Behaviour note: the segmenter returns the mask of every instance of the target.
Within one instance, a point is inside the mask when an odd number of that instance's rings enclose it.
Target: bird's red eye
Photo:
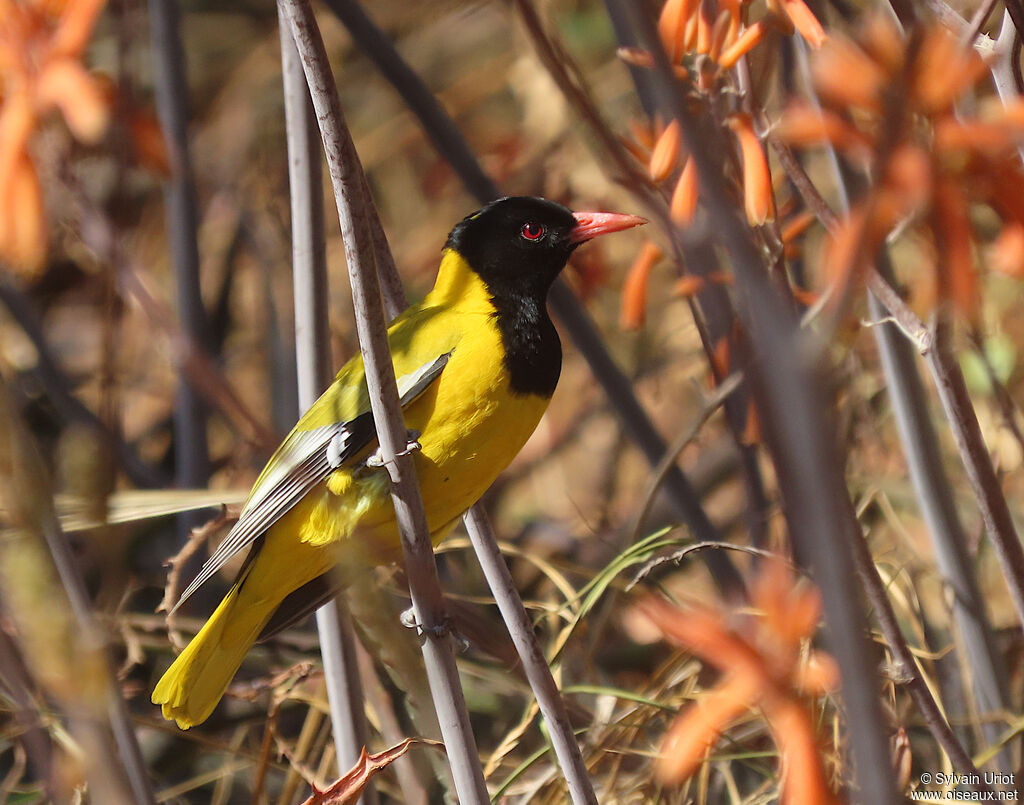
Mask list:
[[[545,234],[545,228],[540,224],[533,222],[529,222],[522,225],[521,232],[522,237],[528,240],[533,241],[539,240]]]

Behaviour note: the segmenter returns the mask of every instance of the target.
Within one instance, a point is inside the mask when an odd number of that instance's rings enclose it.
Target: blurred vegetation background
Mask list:
[[[0,267],[0,361],[5,487],[0,526],[45,521],[51,508],[60,513],[104,640],[82,628],[41,543],[15,527],[4,530],[0,598],[0,801],[122,802],[116,784],[104,793],[95,764],[118,753],[89,729],[102,689],[99,646],[108,643],[158,801],[185,803],[293,802],[338,777],[313,627],[307,623],[254,650],[211,721],[185,734],[161,720],[148,695],[173,655],[165,617],[155,613],[167,583],[165,561],[181,549],[190,520],[175,511],[204,502],[198,523],[216,517],[219,503],[238,504],[296,414],[288,192],[277,12],[271,3],[182,3],[202,294],[209,325],[209,363],[194,362],[180,332],[162,183],[174,165],[157,126],[147,8],[136,0],[111,0],[100,15],[84,56],[107,102],[111,123],[104,136],[84,143],[57,114],[42,118],[30,145],[47,209],[45,257]],[[669,505],[657,497],[645,516],[651,468],[628,438],[572,342],[564,338],[565,368],[551,408],[529,445],[484,499],[544,646],[553,654],[605,802],[770,802],[779,799],[777,749],[754,711],[744,713],[689,787],[664,786],[651,775],[651,761],[678,708],[714,685],[716,672],[663,643],[662,633],[627,603],[621,555],[642,536],[688,541]],[[493,178],[510,194],[540,195],[580,208],[643,213],[545,69],[511,4],[377,0],[367,9],[443,103]],[[984,762],[1004,747],[984,736],[950,615],[949,598],[915,499],[872,332],[851,315],[825,349],[833,369],[828,391],[850,492],[903,631],[955,730]],[[350,127],[411,300],[427,293],[450,227],[479,205],[435,151],[413,116],[328,9],[317,11]],[[703,415],[712,387],[706,355],[685,294],[670,270],[651,272],[642,327],[621,325],[622,285],[649,232],[632,232],[582,250],[565,273],[660,432],[671,443]],[[562,802],[566,797],[530,694],[461,528],[440,550],[442,581],[469,649],[458,659],[489,783],[510,802]],[[958,335],[957,355],[1012,512],[1019,519],[1024,490],[1022,443],[1005,420],[1023,394],[1024,295],[1016,278],[993,274],[983,278],[975,339]],[[408,605],[394,567],[374,574],[381,598],[364,591],[352,602],[363,643],[373,752],[431,729],[408,680],[419,682],[415,638],[382,622]],[[553,0],[537,4],[548,26],[578,62],[605,120],[623,138],[649,127],[602,2]],[[721,414],[709,417],[679,456],[680,463],[725,539],[749,545],[746,496],[735,441]],[[942,450],[1013,696],[1020,700],[1022,644],[1019,625],[947,428],[939,427]],[[208,493],[174,491],[176,391],[183,362],[207,393]],[[879,691],[894,738],[894,764],[909,750],[917,771],[950,768],[893,674]],[[327,214],[332,351],[338,367],[358,349],[337,219]],[[928,248],[914,240],[895,244],[895,259],[915,310],[925,314],[936,297],[934,282],[914,267]],[[716,607],[715,589],[703,565],[687,558],[657,582],[672,593]],[[815,709],[829,779],[842,778],[840,712],[833,696],[822,696]],[[415,747],[405,763],[427,801],[442,801],[444,784],[437,750]],[[775,82],[781,40],[750,58],[750,72],[769,89],[759,101],[776,115],[786,100]],[[770,461],[760,456],[770,495],[767,547],[780,548],[787,537]],[[191,635],[216,600],[217,590],[198,595],[173,626]],[[394,768],[377,781],[383,801],[405,801]],[[1012,751],[1020,717],[1002,713],[997,731]],[[818,256],[825,232],[815,223],[801,243],[805,254]],[[773,159],[780,206],[798,204]],[[823,286],[819,261],[807,259],[805,288]],[[31,742],[53,764],[47,775],[25,753]],[[976,226],[997,230],[990,211],[978,210]],[[208,549],[205,542],[183,570],[187,578]],[[738,553],[734,560],[748,577],[753,559]],[[816,177],[824,164],[813,154],[805,164]],[[224,528],[204,531],[214,545]]]

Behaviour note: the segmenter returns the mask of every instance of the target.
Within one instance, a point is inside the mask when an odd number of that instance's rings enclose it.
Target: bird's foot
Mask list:
[[[407,430],[407,442],[404,449],[396,453],[396,457],[406,455],[410,455],[415,451],[422,449],[422,446],[418,440],[421,435],[420,432],[413,430]],[[366,459],[365,463],[367,467],[377,468],[382,467],[388,462],[383,457],[380,447],[373,454]]]
[[[458,653],[465,653],[470,647],[469,641],[453,627],[449,619],[445,618],[441,623],[429,627],[418,622],[414,609],[410,607],[400,614],[400,620],[403,626],[410,629],[415,629],[419,636],[429,635],[438,640],[450,635],[455,643],[455,647]]]

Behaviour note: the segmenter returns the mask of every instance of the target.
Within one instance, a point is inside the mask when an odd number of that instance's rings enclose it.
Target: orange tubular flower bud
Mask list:
[[[933,198],[934,221],[933,225],[939,253],[942,257],[940,287],[959,310],[972,319],[977,311],[977,275],[972,252],[972,238],[967,199],[962,188],[954,181],[944,180],[936,183]]]
[[[1020,135],[1013,127],[996,122],[989,123],[972,120],[960,121],[951,117],[943,117],[936,122],[934,130],[934,145],[937,150],[947,151],[960,150],[969,150],[992,153],[997,153],[1011,148]]]
[[[906,43],[899,29],[890,17],[876,13],[868,16],[863,23],[861,39],[862,46],[871,56],[875,60],[884,66],[886,70],[895,73],[902,69],[906,53]]]
[[[896,220],[925,205],[928,201],[931,192],[933,171],[930,156],[925,150],[912,144],[904,144],[896,147],[891,155],[882,186],[884,191],[883,196],[891,197],[897,208],[887,225],[894,225]]]
[[[1019,279],[1024,277],[1024,224],[1018,223],[1010,223],[1005,226],[994,242],[987,251],[988,261],[993,269],[1005,275]]]
[[[739,33],[742,22],[742,13],[740,0],[719,0],[719,8],[723,9],[729,12],[730,18],[730,23],[723,47],[729,46],[736,38]]]
[[[3,193],[0,205],[0,213],[4,225],[0,230],[0,257],[31,275],[38,271],[43,265],[47,250],[47,239],[43,198],[37,175],[33,166],[27,157],[23,157],[14,168],[7,186],[0,189]]]
[[[865,207],[861,205],[852,209],[849,214],[830,234],[821,256],[822,274],[830,287],[844,291],[854,276],[861,272],[864,262],[864,252],[872,253],[875,246],[874,237],[867,216]],[[860,248],[863,240],[864,248]],[[837,298],[844,294],[838,293]]]
[[[835,805],[836,799],[829,788],[826,775],[819,756],[815,729],[807,709],[797,700],[788,695],[776,701],[767,714],[771,725],[772,733],[778,745],[787,771],[783,785],[780,805]]]
[[[743,433],[741,435],[741,443],[748,446],[755,446],[761,444],[763,440],[760,418],[755,405],[753,399],[749,399],[747,409],[747,415]]]
[[[852,41],[838,37],[829,40],[828,45],[817,54],[812,64],[814,83],[823,97],[840,107],[853,106],[880,112],[880,93],[889,81],[889,77],[876,62]]]
[[[678,121],[672,121],[661,134],[654,146],[649,164],[649,171],[652,178],[656,181],[661,181],[669,176],[676,166],[681,145],[681,132]]]
[[[711,45],[711,31],[712,21],[709,19],[707,10],[703,2],[699,4],[697,11],[697,35],[696,52],[704,54],[709,53]]]
[[[37,89],[37,99],[41,107],[55,106],[60,110],[74,136],[84,143],[94,143],[101,138],[106,129],[109,117],[108,101],[99,84],[78,62],[68,59],[56,62],[47,67],[40,77]]]
[[[680,297],[688,298],[694,296],[702,290],[706,284],[705,280],[700,276],[688,274],[682,277],[675,282],[673,286],[673,294]]]
[[[711,60],[717,62],[722,51],[726,45],[731,26],[731,16],[729,10],[722,10],[716,19],[711,29],[710,44],[708,55]]]
[[[661,257],[663,253],[654,244],[647,243],[638,255],[628,273],[622,291],[622,305],[620,315],[620,326],[626,330],[635,330],[642,326],[645,320],[646,308],[646,296],[648,280],[652,268]]]
[[[688,157],[682,173],[671,198],[670,211],[671,220],[678,225],[687,226],[692,223],[696,210],[698,198],[698,177],[695,163],[692,157]]]
[[[759,140],[753,129],[752,121],[748,115],[737,115],[729,119],[729,124],[736,136],[740,146],[743,165],[743,178],[745,209],[748,220],[752,225],[760,225],[773,218],[775,214],[771,177],[767,161]]]
[[[828,142],[841,149],[863,149],[871,147],[868,138],[835,113],[824,109],[817,109],[805,103],[798,102],[789,106],[785,111],[775,129],[776,136],[793,145],[804,146],[824,143]]]
[[[5,97],[0,114],[0,193],[4,192],[3,187],[11,181],[17,164],[26,152],[28,141],[36,121],[32,100],[27,91],[16,91]]]
[[[772,21],[777,26],[781,33],[787,36],[792,35],[795,29],[789,16],[785,13],[780,0],[766,0],[766,6],[767,14],[765,18]]]
[[[813,48],[818,49],[827,41],[828,37],[820,23],[814,15],[802,0],[781,0],[783,10],[796,29]]]
[[[805,232],[816,219],[814,213],[809,210],[805,210],[792,218],[782,227],[780,234],[781,241],[785,244],[789,244]]]
[[[50,46],[51,57],[77,56],[83,52],[92,34],[96,19],[104,7],[106,0],[76,0],[65,5],[63,14]]]
[[[697,0],[667,0],[659,17],[658,28],[662,44],[673,63],[680,61],[687,50],[685,43],[685,34],[687,23],[693,15],[697,4]]]
[[[911,98],[923,111],[932,113],[950,109],[955,99],[966,89],[976,83],[988,69],[984,60],[972,49],[963,48],[955,36],[944,27],[936,26],[929,29],[923,39],[914,66]]]
[[[732,674],[689,708],[676,720],[663,740],[659,757],[655,763],[655,776],[664,783],[679,783],[691,777],[700,766],[706,753],[717,741],[724,729],[750,707],[756,695],[759,679],[744,670]]]
[[[832,657],[819,651],[812,651],[805,666],[801,668],[797,680],[798,688],[803,692],[809,695],[822,695],[838,690],[840,682],[840,675],[838,665]]]
[[[722,49],[721,53],[717,61],[723,69],[731,69],[741,57],[758,45],[764,38],[768,28],[765,20],[759,20],[741,33],[732,44]]]
[[[684,30],[683,47],[685,52],[691,52],[696,50],[698,41],[699,15],[694,13],[687,22]]]

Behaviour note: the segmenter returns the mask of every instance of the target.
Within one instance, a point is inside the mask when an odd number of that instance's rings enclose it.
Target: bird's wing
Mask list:
[[[371,410],[365,410],[347,421],[325,425],[308,430],[294,429],[278,449],[257,481],[236,523],[224,540],[207,560],[175,605],[172,613],[236,554],[247,548],[312,489],[327,478],[331,472],[377,438]],[[403,409],[413,402],[439,378],[451,354],[450,350],[396,380]]]

